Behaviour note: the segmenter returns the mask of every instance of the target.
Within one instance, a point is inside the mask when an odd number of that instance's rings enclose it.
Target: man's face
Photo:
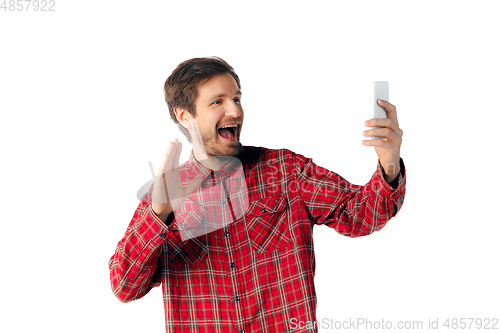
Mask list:
[[[215,76],[208,81],[198,86],[198,95],[195,102],[196,118],[202,139],[207,155],[218,156],[238,156],[241,151],[241,146],[239,141],[244,115],[240,100],[241,93],[235,80],[229,73]]]

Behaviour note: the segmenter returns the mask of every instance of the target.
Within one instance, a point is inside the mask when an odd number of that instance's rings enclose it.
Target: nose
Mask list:
[[[230,117],[237,118],[241,116],[242,110],[240,105],[234,102],[231,102],[226,105],[225,115],[228,117]]]

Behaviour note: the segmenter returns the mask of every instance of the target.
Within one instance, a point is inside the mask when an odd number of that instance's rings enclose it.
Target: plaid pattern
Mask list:
[[[315,261],[313,243],[313,225],[324,224],[349,237],[364,236],[381,229],[400,209],[404,198],[406,181],[404,163],[400,160],[401,172],[398,177],[396,190],[384,181],[380,162],[369,183],[363,186],[353,185],[335,173],[318,166],[309,159],[285,149],[276,150],[245,146],[240,157],[242,168],[237,168],[232,161],[216,174],[204,168],[192,157],[179,168],[181,184],[185,185],[198,174],[207,177],[200,188],[191,195],[184,206],[177,211],[173,223],[168,226],[157,218],[151,208],[151,189],[142,199],[126,231],[109,262],[112,291],[123,303],[141,298],[153,288],[162,285],[164,298],[166,332],[300,332],[291,323],[315,321],[316,297],[314,286]],[[214,212],[228,211],[235,216],[234,222],[215,225]],[[208,187],[222,189],[229,200],[217,201],[217,196],[209,198],[203,191]],[[240,185],[225,181],[237,172],[243,172],[246,188],[242,191]],[[240,204],[247,207],[237,212]]]

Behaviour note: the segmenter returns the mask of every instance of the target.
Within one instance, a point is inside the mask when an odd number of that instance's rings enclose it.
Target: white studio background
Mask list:
[[[55,12],[0,10],[1,211],[2,299],[4,306],[0,331],[9,332],[164,332],[162,295],[159,287],[140,300],[122,305],[111,292],[107,265],[137,206],[136,191],[151,178],[148,161],[158,168],[169,140],[183,139],[183,162],[191,149],[169,117],[162,90],[165,79],[180,62],[193,57],[217,55],[230,62],[242,80],[245,119],[242,144],[275,148],[287,148],[302,154],[356,184],[365,184],[377,167],[374,149],[362,146],[364,122],[369,116],[370,83],[379,80],[390,81],[390,101],[396,105],[404,139],[401,153],[407,168],[407,193],[402,210],[382,231],[355,240],[343,237],[325,226],[315,228],[317,312],[318,319],[388,321],[424,321],[460,317],[492,318],[500,314],[499,268],[498,167],[496,133],[499,121],[500,59],[497,36],[500,29],[496,1],[255,1],[243,3],[232,1],[55,1]]]

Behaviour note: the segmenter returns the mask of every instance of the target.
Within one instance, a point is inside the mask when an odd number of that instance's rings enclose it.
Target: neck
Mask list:
[[[221,156],[207,155],[205,151],[201,151],[195,146],[193,146],[193,154],[196,161],[197,161],[206,168],[214,171],[218,171],[236,157],[229,156]]]

